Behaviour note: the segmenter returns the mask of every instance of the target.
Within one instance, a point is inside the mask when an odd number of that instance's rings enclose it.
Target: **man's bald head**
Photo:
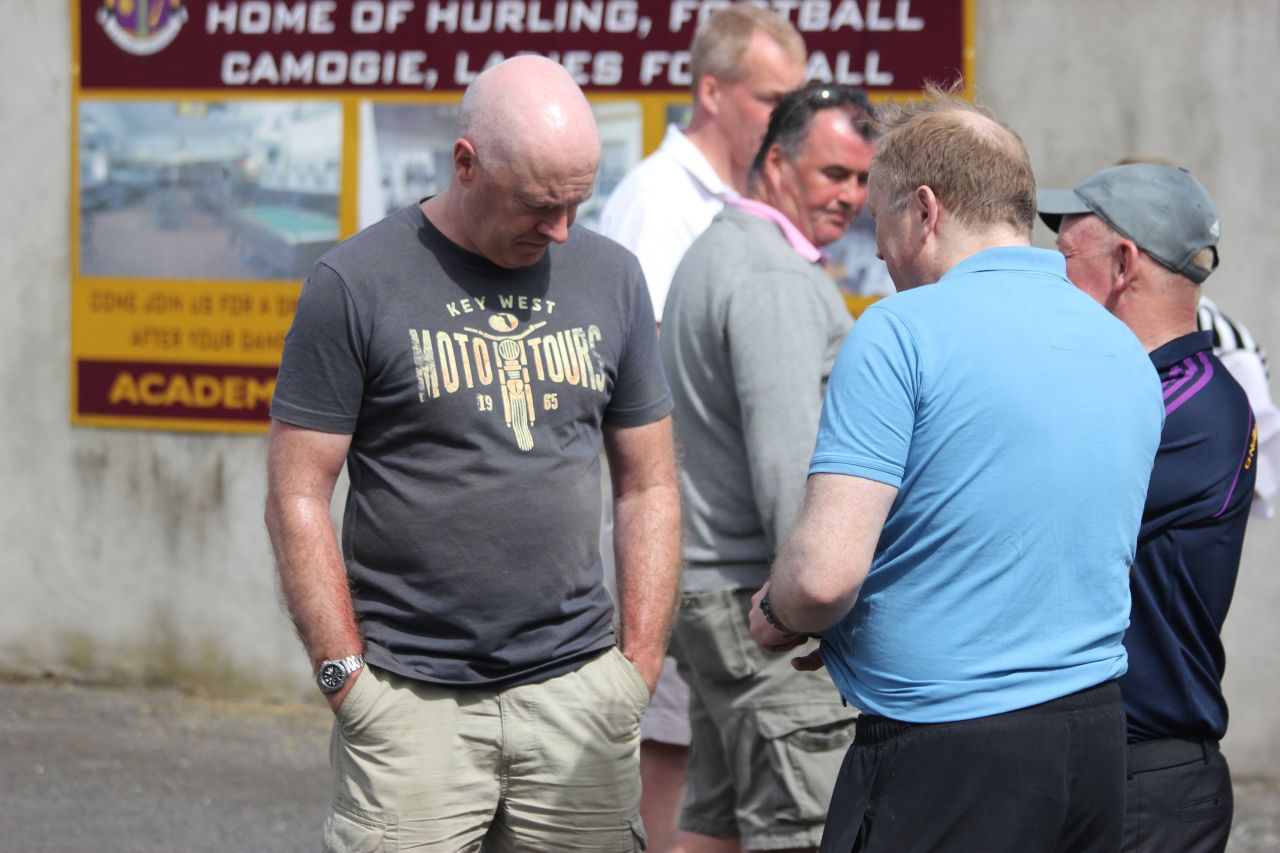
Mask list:
[[[579,87],[562,67],[541,57],[523,56],[504,61],[479,75],[464,94],[453,156],[455,176],[445,192],[423,204],[425,213],[450,240],[502,267],[515,268],[539,262],[551,244],[567,241],[578,207],[590,197],[600,156],[600,141],[591,109]]]
[[[539,169],[539,161],[547,159],[570,159],[597,164],[600,156],[599,136],[591,109],[583,93],[566,70],[555,62],[539,56],[519,56],[507,60],[481,73],[468,88],[462,101],[458,127],[459,137],[473,144],[479,158],[517,168],[529,166]]]

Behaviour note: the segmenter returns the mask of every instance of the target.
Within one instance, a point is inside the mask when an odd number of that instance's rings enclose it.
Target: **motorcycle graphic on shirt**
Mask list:
[[[595,348],[603,336],[596,324],[556,331],[547,330],[550,320],[531,321],[520,330],[521,320],[511,311],[497,311],[487,317],[488,330],[467,324],[459,331],[409,329],[420,402],[464,392],[474,392],[478,411],[489,412],[495,409],[495,397],[501,401],[502,415],[520,450],[527,453],[535,446],[534,428],[540,411],[552,411],[560,406],[558,386],[576,386],[604,394],[608,385],[601,357]],[[555,302],[536,298],[497,296],[497,306],[553,314]],[[451,316],[477,312],[495,297],[475,297],[448,305]]]

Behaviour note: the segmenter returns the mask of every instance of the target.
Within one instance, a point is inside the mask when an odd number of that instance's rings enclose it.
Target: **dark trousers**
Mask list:
[[[1233,796],[1229,765],[1215,742],[1171,740],[1130,745],[1130,769],[1127,783],[1123,850],[1144,853],[1220,853],[1226,847],[1233,816]]]
[[[835,786],[821,848],[824,853],[924,853],[928,851],[1035,853],[1114,853],[1120,849],[1123,829],[1125,770],[1125,719],[1118,686],[1110,682],[1066,697],[1010,713],[952,723],[910,724],[863,714]]]

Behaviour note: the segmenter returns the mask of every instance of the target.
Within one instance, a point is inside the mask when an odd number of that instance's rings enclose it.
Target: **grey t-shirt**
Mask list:
[[[348,462],[351,485],[344,517],[342,546],[369,662],[408,677],[435,683],[507,685],[540,681],[573,669],[590,654],[613,643],[611,602],[602,582],[598,543],[600,514],[599,461],[603,423],[623,427],[647,424],[667,415],[673,406],[658,357],[652,307],[637,260],[615,243],[578,226],[531,267],[505,270],[447,240],[415,206],[401,210],[326,253],[307,280],[286,342],[271,416],[302,427],[353,436]]]

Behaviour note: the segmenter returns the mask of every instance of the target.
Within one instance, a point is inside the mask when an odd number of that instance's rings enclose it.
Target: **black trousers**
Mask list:
[[[1127,783],[1123,851],[1136,853],[1221,853],[1226,847],[1233,816],[1233,794],[1229,766],[1216,743],[1178,741],[1137,744],[1130,746],[1131,769]],[[1141,761],[1139,757],[1152,754],[1146,747],[1159,748],[1166,744],[1190,746],[1193,759],[1180,761],[1176,756],[1169,759],[1173,766],[1151,767],[1152,762]]]
[[[910,724],[863,714],[835,785],[821,849],[825,853],[924,853],[931,850],[964,853],[1114,853],[1120,849],[1123,830],[1125,771],[1125,717],[1117,684],[1110,682],[1063,698],[1010,713],[952,723]]]

